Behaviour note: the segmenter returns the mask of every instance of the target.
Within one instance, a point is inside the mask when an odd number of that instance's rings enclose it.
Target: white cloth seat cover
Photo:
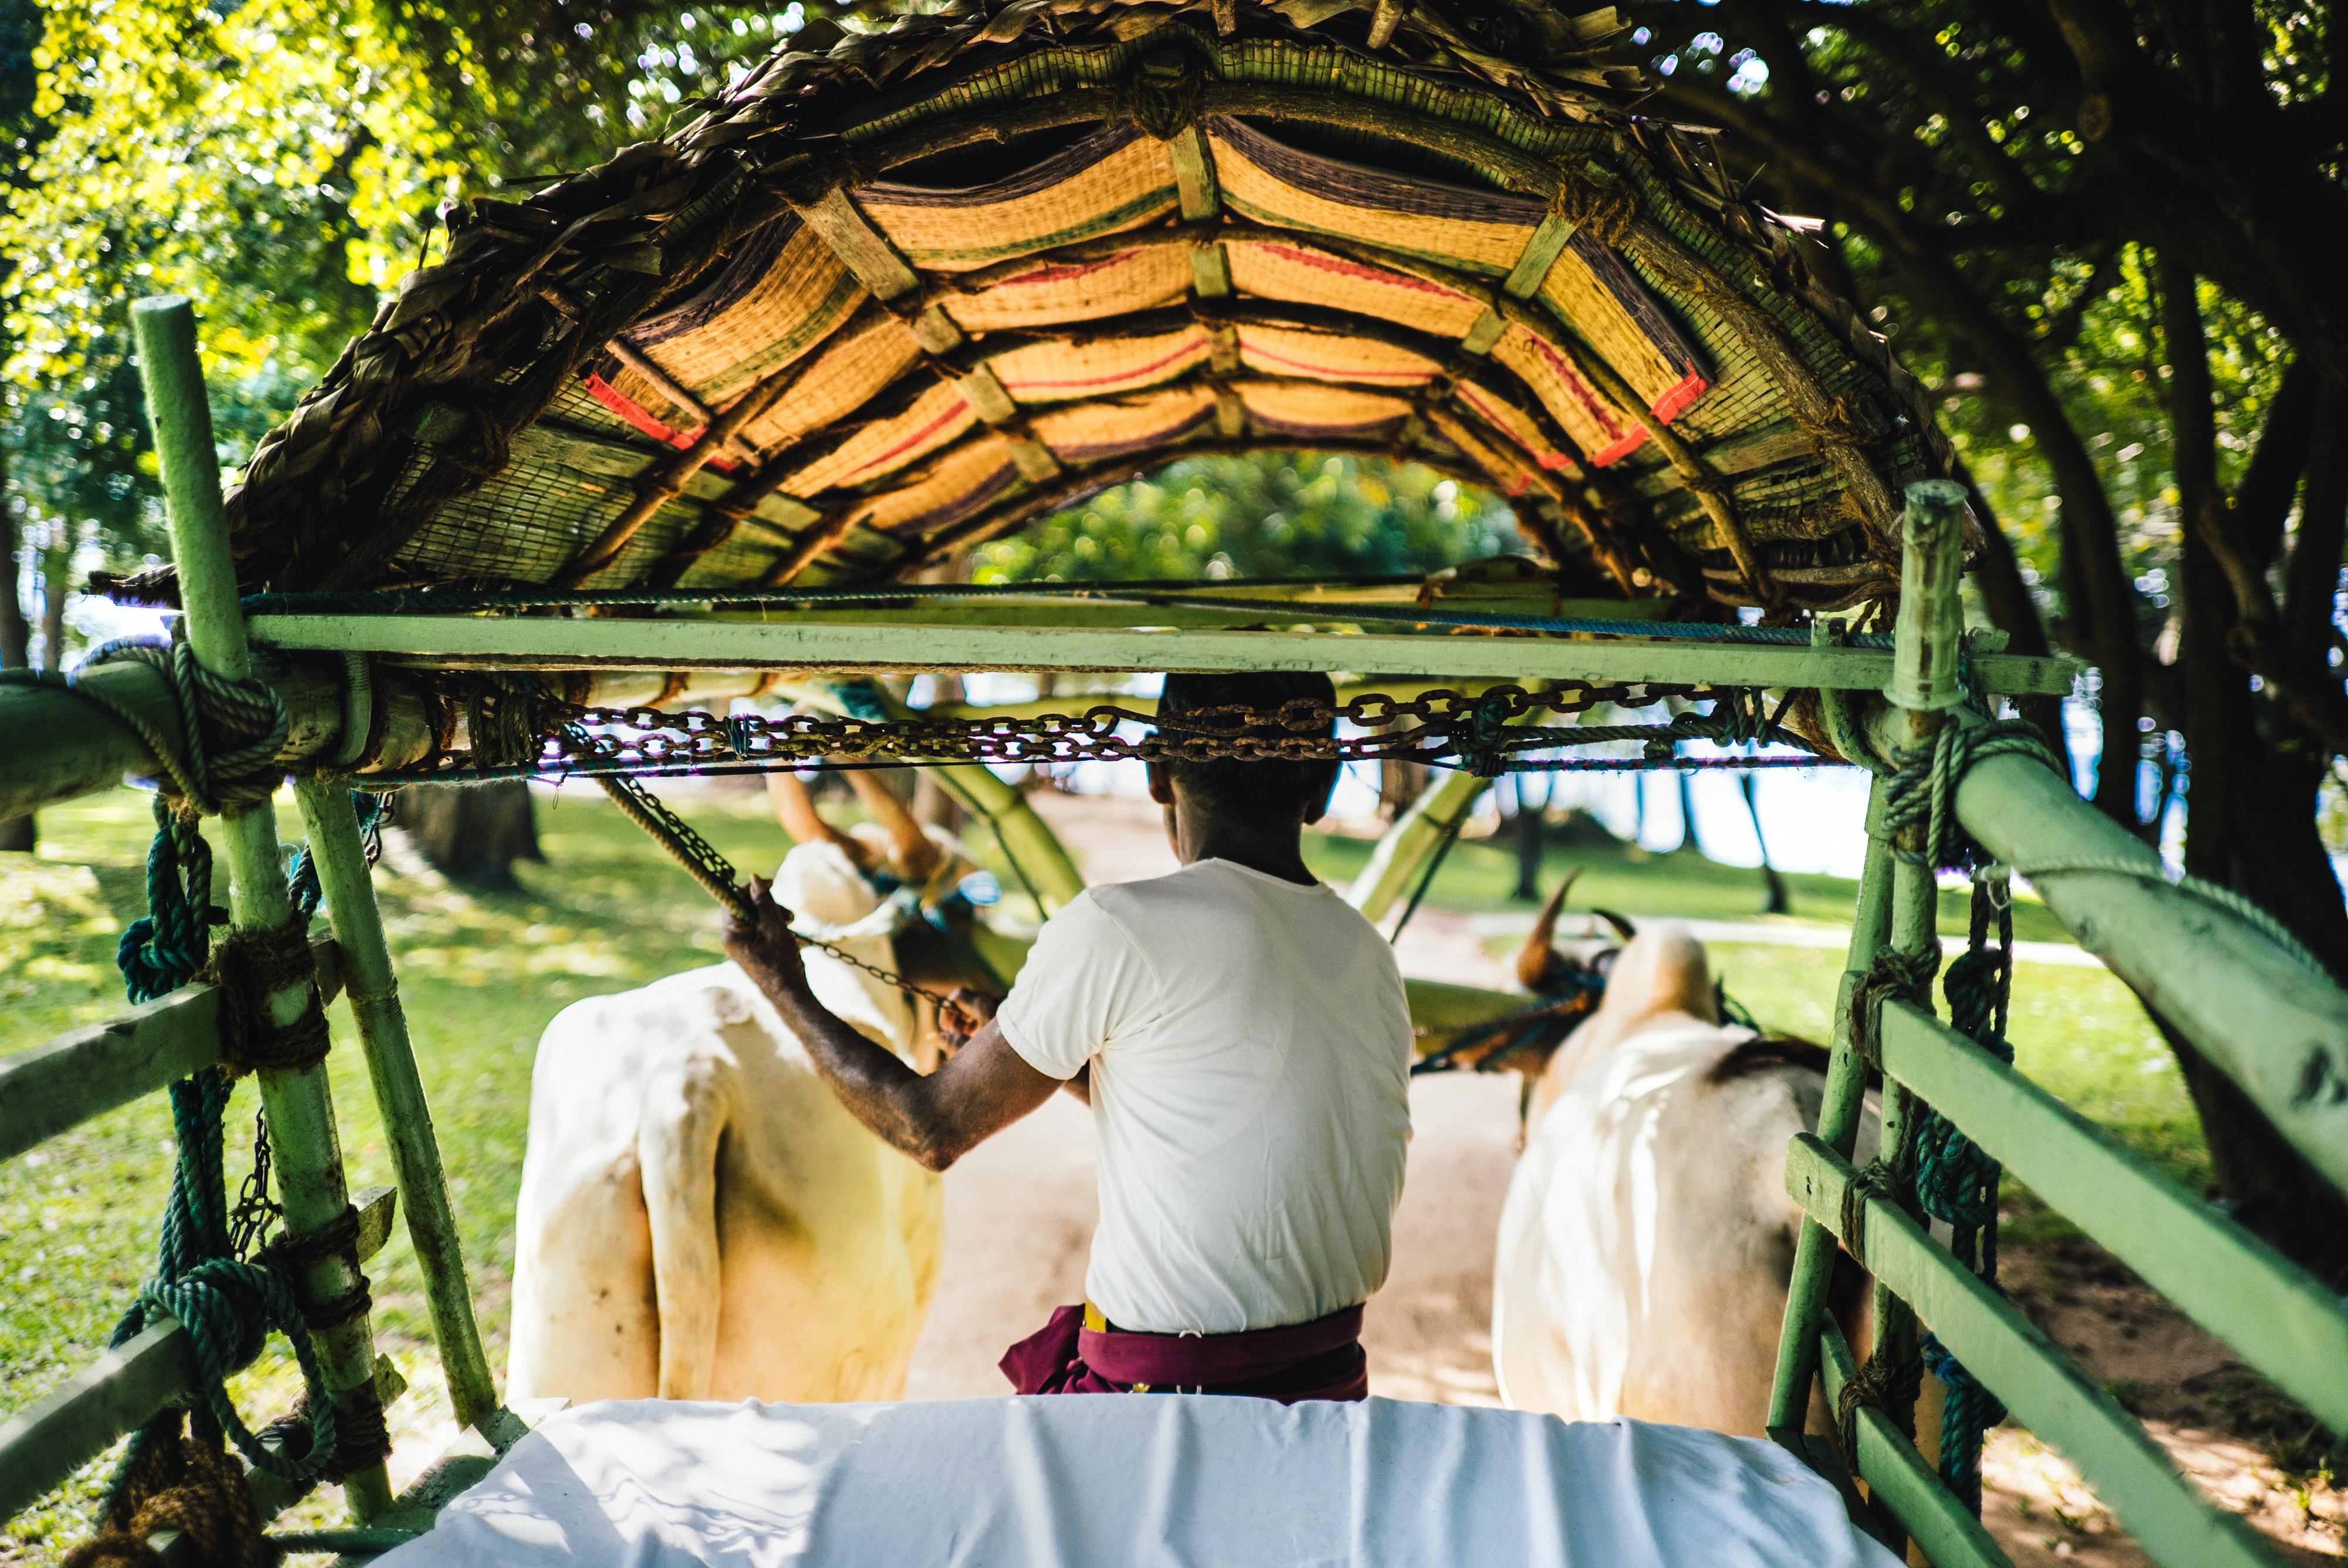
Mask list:
[[[1241,1398],[1113,1395],[808,1406],[636,1401],[599,1403],[554,1415],[444,1512],[433,1531],[377,1561],[386,1568],[835,1568],[922,1564],[926,1568],[1896,1568],[1896,1560],[1849,1523],[1831,1486],[1773,1443],[1629,1420],[1571,1424],[1529,1413],[1385,1400],[1290,1406]]]

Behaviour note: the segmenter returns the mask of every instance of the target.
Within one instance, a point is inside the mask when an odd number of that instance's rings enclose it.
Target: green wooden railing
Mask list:
[[[1910,1194],[1869,1192],[1852,1209],[1860,1235],[1843,1234],[1864,1074],[1849,1003],[1879,948],[1935,948],[1932,874],[1917,828],[1895,844],[1884,835],[1879,782],[1819,1128],[1790,1149],[1787,1185],[1807,1216],[1798,1245],[1770,1420],[1773,1436],[1813,1459],[1819,1444],[1802,1431],[1816,1376],[1832,1409],[1859,1371],[1823,1300],[1838,1243],[1862,1255],[1877,1282],[1877,1330],[1907,1354],[1919,1321],[2034,1435],[2065,1454],[2154,1560],[2180,1568],[2278,1562],[2248,1524],[2205,1498],[2133,1416],[1920,1223]],[[2066,782],[2026,757],[1994,757],[1973,767],[1954,792],[1957,820],[1984,847],[2032,878],[2064,924],[2206,1050],[2323,1172],[2348,1181],[2348,1097],[2304,1094],[2305,1084],[2348,1081],[2348,996],[2238,910],[2168,883],[2153,854],[2076,798]],[[1920,1006],[1885,1001],[1876,1046],[1883,1072],[1882,1159],[1911,1176],[1918,1117],[1930,1105],[2152,1286],[2335,1430],[2348,1430],[2348,1312],[2337,1296],[2213,1206],[2180,1191],[2078,1113]],[[1893,705],[1871,728],[1885,755],[1931,739],[1941,724],[1981,722],[1956,705],[1956,557],[1962,492],[1921,485],[1910,490]],[[2009,1560],[1923,1463],[1910,1436],[1910,1410],[1860,1404],[1841,1460],[1869,1487],[1868,1517],[1890,1544],[1908,1537],[1940,1568],[2005,1564]]]
[[[828,673],[906,668],[1385,670],[1399,679],[1610,680],[1813,687],[1846,694],[1829,716],[1838,733],[1887,755],[1980,718],[1961,707],[1956,497],[1944,486],[1910,491],[1897,647],[1694,645],[1655,639],[1463,638],[1383,632],[1344,624],[1341,605],[1307,595],[1313,629],[1236,630],[1205,611],[1142,630],[1039,604],[909,617],[901,610],[832,611],[797,625],[676,613],[654,620],[430,616],[243,618],[235,600],[190,313],[184,302],[152,302],[137,317],[194,652],[206,666],[234,677],[251,668],[245,632],[279,653],[263,673],[294,720],[282,761],[313,771],[356,719],[339,661],[302,656],[364,650],[421,664],[633,670],[798,671],[811,701]],[[1999,756],[1972,768],[1953,792],[1957,819],[1978,843],[2034,881],[2055,916],[2233,1079],[2321,1172],[2348,1188],[2348,1095],[2326,1090],[2348,1081],[2348,996],[2239,910],[2166,882],[2156,857],[2033,761]],[[2348,1427],[2348,1312],[2315,1279],[2129,1154],[2075,1112],[1917,1006],[1893,1001],[1881,1010],[1882,1143],[1896,1164],[1930,1105],[2334,1430]],[[1896,845],[1884,832],[1879,780],[1818,1128],[1789,1151],[1787,1188],[1804,1209],[1772,1406],[1771,1432],[1838,1482],[1870,1528],[1945,1566],[2003,1563],[2002,1553],[1921,1460],[1897,1402],[1856,1409],[1849,1443],[1802,1430],[1817,1387],[1832,1405],[1859,1371],[1823,1305],[1849,1184],[1866,1077],[1848,1005],[1879,949],[1936,946],[1937,890],[1914,831]],[[2133,1418],[1916,1221],[1898,1194],[1852,1205],[1877,1286],[1878,1340],[1904,1354],[1927,1326],[2024,1424],[2068,1457],[2151,1554],[2174,1568],[2271,1561],[2250,1528],[2203,1500]],[[389,1539],[417,1528],[528,1427],[498,1403],[477,1328],[433,1133],[346,789],[314,772],[296,790],[336,938],[314,947],[322,989],[345,995],[384,1122],[455,1410],[472,1433],[448,1464],[395,1501],[376,1468],[345,1489],[355,1513]],[[219,1059],[220,996],[201,984],[0,1062],[0,1158],[17,1153]],[[159,1409],[193,1391],[185,1330],[160,1323],[0,1429],[0,1517],[18,1511]],[[153,764],[130,729],[64,692],[0,689],[0,723],[44,743],[0,753],[0,814],[91,792]],[[290,1226],[297,1235],[340,1214],[345,1183],[324,1069],[261,1075]],[[1050,909],[1082,888],[1074,863],[1029,806],[981,767],[945,781],[994,824]],[[1446,776],[1389,835],[1354,894],[1358,906],[1382,913],[1410,883],[1484,781]],[[232,863],[235,924],[277,927],[291,916],[272,816],[251,808],[219,824]],[[1410,1003],[1430,1046],[1523,999],[1414,980]],[[376,1360],[364,1317],[319,1337],[332,1389],[398,1386]],[[167,738],[178,734],[172,693],[155,670],[125,665],[89,677]],[[2062,661],[1975,655],[1970,670],[1992,692],[2050,692],[2068,684]],[[426,726],[413,695],[378,682],[374,730],[394,752]],[[381,1247],[394,1216],[389,1191],[359,1194],[362,1259]],[[350,1283],[337,1258],[311,1286],[330,1295]],[[293,1494],[263,1488],[273,1515]]]

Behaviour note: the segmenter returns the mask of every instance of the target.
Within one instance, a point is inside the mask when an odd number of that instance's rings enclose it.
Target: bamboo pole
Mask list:
[[[1463,769],[1444,772],[1385,832],[1347,894],[1348,903],[1373,923],[1380,922],[1430,856],[1492,782]]]
[[[1846,1159],[1853,1155],[1862,1117],[1866,1071],[1852,1035],[1850,1009],[1859,983],[1871,967],[1890,931],[1892,879],[1890,845],[1882,834],[1883,786],[1879,779],[1871,790],[1866,825],[1869,835],[1855,906],[1851,936],[1832,1024],[1831,1049],[1817,1135]],[[1826,1302],[1838,1243],[1828,1227],[1806,1219],[1798,1235],[1766,1425],[1771,1433],[1797,1437],[1804,1430],[1819,1351],[1818,1325]]]
[[[419,1075],[347,781],[313,777],[297,784],[296,794],[341,958],[349,1002],[388,1141],[408,1231],[417,1255],[452,1406],[460,1426],[478,1428],[499,1409],[495,1387],[479,1333],[428,1103]]]
[[[1961,589],[1964,490],[1949,481],[1924,481],[1910,487],[1902,519],[1902,590],[1895,633],[1894,676],[1885,694],[1906,720],[1904,753],[1931,746],[1950,710],[1962,703],[1957,657],[1962,632]],[[1926,823],[1919,820],[1900,831],[1893,846],[1890,946],[1905,954],[1939,953],[1938,889]],[[1904,1084],[1887,1079],[1880,1100],[1880,1157],[1891,1167],[1902,1207],[1914,1208],[1915,1141],[1924,1106]],[[1873,1288],[1875,1357],[1902,1366],[1918,1358],[1919,1326],[1914,1307],[1879,1276]],[[1914,1439],[1914,1400],[1898,1389],[1896,1378],[1881,1412],[1898,1433]],[[1871,1505],[1889,1542],[1898,1550],[1905,1537],[1904,1528],[1885,1505]]]
[[[138,301],[131,310],[150,421],[157,445],[191,647],[200,665],[231,680],[246,680],[252,672],[219,487],[219,468],[191,303],[180,296]],[[268,1118],[287,1234],[299,1239],[340,1221],[349,1200],[324,1063],[304,1070],[263,1069],[255,1074]],[[232,865],[232,922],[238,928],[277,931],[294,920],[272,807],[266,801],[224,813],[221,825]],[[328,1395],[337,1405],[374,1401],[376,1368],[368,1315],[363,1314],[315,1336]],[[338,1298],[365,1283],[351,1258],[336,1254],[309,1265],[302,1284],[312,1301]],[[384,1466],[379,1460],[345,1479],[345,1499],[362,1522],[388,1505],[392,1495]],[[306,978],[266,999],[275,1023],[291,1023],[315,1003],[314,978]]]

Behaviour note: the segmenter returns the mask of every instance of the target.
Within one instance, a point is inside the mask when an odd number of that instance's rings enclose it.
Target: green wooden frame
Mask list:
[[[235,600],[189,307],[165,300],[143,304],[136,317],[194,654],[210,669],[242,678],[257,646],[282,653],[369,651],[427,665],[602,670],[792,670],[796,700],[838,707],[820,672],[911,669],[1376,669],[1414,682],[1582,679],[1824,689],[1892,699],[1848,733],[1887,753],[1979,719],[1959,706],[1958,513],[1952,486],[1913,487],[1905,522],[1902,607],[1894,650],[1362,631],[1344,603],[1395,602],[1399,589],[1246,590],[1296,600],[1298,630],[1233,630],[1222,610],[1195,604],[1140,630],[1127,608],[1034,598],[930,608],[623,620],[476,616],[243,616]],[[2040,883],[2054,913],[2121,976],[2165,1009],[2326,1173],[2348,1187],[2348,1095],[2308,1094],[2306,1085],[2348,1082],[2348,993],[2303,967],[2240,912],[2167,884],[2155,859],[2034,763],[1998,757],[1967,774],[1953,801],[1966,830]],[[1883,1143],[1896,1160],[1929,1103],[2331,1425],[2348,1425],[2348,1310],[2302,1270],[2136,1160],[2075,1112],[1918,1007],[1893,1002],[1882,1013]],[[1941,1564],[1987,1568],[2005,1559],[1921,1461],[1899,1408],[1858,1411],[1850,1454],[1803,1429],[1814,1385],[1833,1399],[1857,1371],[1824,1307],[1865,1086],[1848,1004],[1879,949],[1937,943],[1932,876],[1885,836],[1879,780],[1818,1129],[1789,1150],[1787,1189],[1804,1207],[1769,1421],[1773,1434],[1843,1486],[1872,1532]],[[392,1144],[401,1212],[417,1243],[453,1406],[469,1433],[449,1460],[395,1501],[377,1466],[345,1485],[372,1546],[420,1528],[541,1414],[500,1408],[479,1337],[431,1124],[345,780],[314,774],[297,787],[335,938],[314,945],[321,993],[345,992]],[[2201,1500],[2133,1419],[1893,1201],[1873,1195],[1861,1207],[1882,1337],[1902,1345],[1925,1324],[2032,1429],[2066,1453],[2157,1560],[2179,1566],[2271,1562],[2250,1530]],[[218,1060],[219,998],[209,987],[195,986],[0,1063],[0,1158]],[[160,1322],[0,1429],[0,1515],[21,1509],[150,1413],[186,1393],[192,1375],[184,1329]],[[132,731],[60,692],[0,692],[9,718],[40,714],[47,744],[0,759],[0,807],[85,794],[153,764]],[[261,1074],[290,1225],[297,1235],[340,1214],[345,1178],[323,1070]],[[1026,802],[983,767],[947,768],[944,784],[992,822],[1050,910],[1082,890],[1076,866]],[[1447,774],[1390,831],[1352,897],[1365,913],[1384,914],[1486,780]],[[271,813],[250,808],[222,820],[239,926],[280,927],[292,914]],[[298,658],[266,671],[295,717],[287,761],[334,754],[348,713],[333,669]],[[1428,1046],[1522,999],[1469,987],[1412,981],[1410,1004]],[[319,1336],[332,1389],[398,1392],[362,1320]],[[2068,663],[1985,654],[1972,664],[1996,693],[2066,691]],[[151,669],[122,666],[89,676],[176,738],[171,693]],[[384,1245],[396,1206],[389,1189],[360,1194],[362,1260]],[[346,1288],[347,1266],[328,1259],[312,1288]],[[1505,603],[1507,585],[1472,585],[1460,597]],[[308,981],[272,1002],[284,1015],[307,1003]],[[261,1500],[272,1515],[293,1499],[278,1488]],[[1015,969],[1024,944],[1004,938],[1004,967]]]

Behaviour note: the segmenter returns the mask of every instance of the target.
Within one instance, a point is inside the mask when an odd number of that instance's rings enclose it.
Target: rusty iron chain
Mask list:
[[[1509,772],[1519,754],[1561,747],[1633,740],[1666,749],[1687,739],[1790,739],[1759,715],[1753,695],[1735,689],[1672,684],[1563,682],[1537,692],[1505,684],[1473,694],[1437,688],[1407,699],[1370,692],[1340,705],[1298,699],[1268,712],[1245,705],[1218,706],[1171,716],[1146,713],[1105,702],[1080,712],[1021,718],[916,717],[880,721],[797,712],[777,716],[633,707],[572,706],[564,710],[561,727],[541,738],[531,760],[503,767],[479,767],[464,753],[445,753],[411,774],[417,777],[549,776],[573,771],[646,773],[900,762],[1056,765],[1086,761],[1153,760],[1436,761],[1451,757],[1480,773]],[[1670,724],[1535,725],[1518,722],[1543,712],[1571,718],[1604,704],[1630,710],[1703,696],[1717,699],[1710,717],[1684,712]],[[1360,734],[1332,733],[1340,720],[1359,727]],[[1129,724],[1146,729],[1138,737],[1121,732]]]

